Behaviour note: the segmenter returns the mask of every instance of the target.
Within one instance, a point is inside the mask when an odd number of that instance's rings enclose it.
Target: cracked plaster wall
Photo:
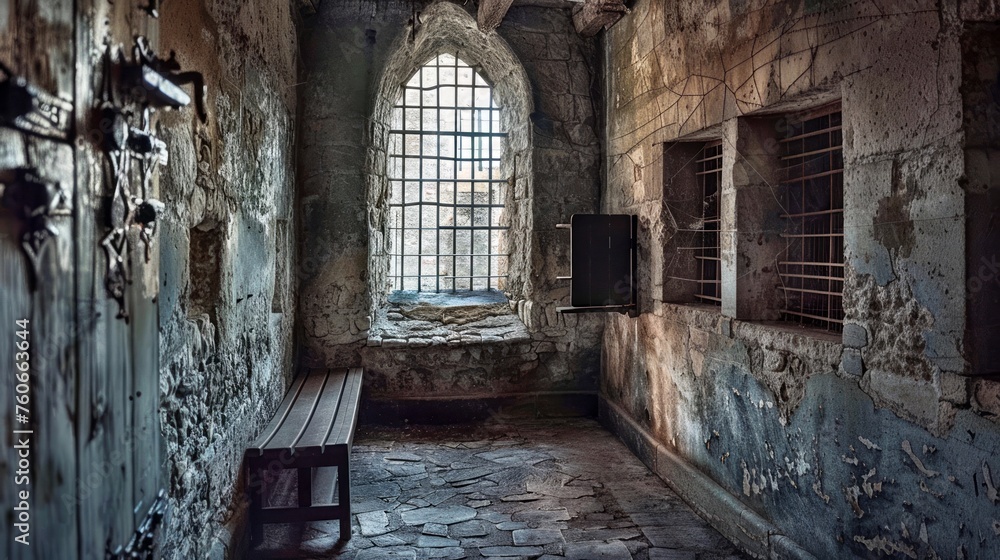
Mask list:
[[[982,371],[967,360],[966,209],[966,157],[992,162],[992,151],[967,146],[963,115],[985,103],[961,92],[974,42],[962,37],[977,25],[988,27],[998,17],[994,4],[971,2],[665,2],[642,0],[605,37],[607,177],[602,210],[640,215],[640,318],[609,317],[605,328],[601,391],[654,435],[818,557],[869,556],[988,558],[1000,555],[1000,505],[996,494],[997,383],[964,376]],[[753,168],[769,154],[749,153],[756,115],[816,106],[839,98],[844,116],[846,278],[844,292],[846,323],[842,337],[764,321],[769,314],[741,296],[768,279],[766,266],[744,266],[759,260],[769,232],[734,236],[723,245],[740,276],[725,287],[722,310],[670,302],[664,250],[676,233],[665,199],[663,143],[697,136],[724,140],[722,211],[741,215],[740,188],[768,175]],[[978,72],[988,92],[997,75],[993,67]],[[974,192],[989,192],[995,182],[987,171]],[[981,283],[992,298],[1000,287],[993,274]]]
[[[160,27],[162,52],[175,51],[182,68],[200,70],[206,78],[208,120],[200,124],[193,111],[165,112],[160,116],[160,132],[170,149],[170,162],[161,175],[161,192],[168,210],[158,225],[161,251],[160,326],[160,420],[166,443],[166,469],[172,512],[163,542],[164,558],[222,558],[231,544],[227,527],[243,521],[241,468],[244,450],[270,417],[291,378],[294,286],[286,274],[294,268],[294,235],[287,232],[294,221],[294,146],[297,39],[293,7],[289,2],[171,0],[161,7]]]
[[[573,29],[570,10],[513,7],[498,30],[483,36],[475,27],[474,5],[452,2],[353,1],[324,3],[305,31],[303,46],[305,63],[300,168],[303,257],[298,276],[301,288],[301,354],[304,364],[364,365],[368,395],[385,399],[434,396],[473,397],[552,391],[595,391],[602,322],[599,318],[557,315],[554,308],[568,300],[568,286],[554,278],[568,271],[568,236],[554,227],[574,214],[597,211],[600,174],[597,98],[593,90],[599,67],[596,42],[579,38]],[[507,318],[493,316],[477,321],[412,320],[413,310],[387,305],[385,246],[385,141],[387,110],[396,99],[383,100],[425,60],[415,60],[445,46],[456,47],[470,62],[481,64],[499,97],[508,101],[502,117],[509,127],[511,148],[505,166],[516,173],[507,211],[512,228],[508,244],[512,250]]]

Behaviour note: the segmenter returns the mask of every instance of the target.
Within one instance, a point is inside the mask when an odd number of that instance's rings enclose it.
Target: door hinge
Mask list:
[[[70,138],[73,106],[71,102],[48,93],[29,83],[25,78],[15,75],[4,65],[0,63],[0,71],[5,75],[0,84],[0,124],[17,129],[22,132],[56,140],[65,141]]]
[[[43,179],[35,168],[17,168],[0,174],[0,182],[5,184],[0,200],[0,204],[17,215],[23,224],[20,236],[21,245],[31,267],[31,278],[29,282],[33,290],[37,289],[41,277],[41,262],[50,240],[58,236],[58,230],[52,222],[52,218],[59,215],[69,215],[70,211],[67,205],[67,194],[58,182]]]
[[[139,527],[135,530],[131,539],[125,546],[119,546],[113,552],[109,546],[105,556],[106,560],[154,560],[158,542],[159,531],[163,527],[168,508],[168,502],[165,490],[160,490],[156,498]]]

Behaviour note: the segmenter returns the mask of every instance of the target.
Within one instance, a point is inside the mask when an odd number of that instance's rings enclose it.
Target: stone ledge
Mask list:
[[[513,311],[504,294],[496,292],[421,293],[413,292],[395,292],[389,301],[389,307],[378,310],[367,339],[367,346],[389,348],[424,348],[432,346],[461,346],[475,344],[515,344],[529,342],[532,338],[525,325]]]
[[[598,395],[599,421],[618,437],[656,474],[668,484],[692,508],[732,542],[753,558],[764,559],[817,560],[815,556],[805,550],[777,527],[744,504],[709,477],[689,464],[685,459],[661,444],[619,406],[602,395]]]

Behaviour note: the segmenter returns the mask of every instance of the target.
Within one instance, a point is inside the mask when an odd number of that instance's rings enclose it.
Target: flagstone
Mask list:
[[[512,532],[513,541],[515,545],[544,545],[564,541],[561,531],[550,529],[532,529],[517,529]]]
[[[420,525],[430,522],[439,523],[447,525],[457,523],[471,519],[476,516],[476,510],[465,506],[446,506],[444,507],[435,507],[421,508],[401,513],[403,522],[410,525]]]

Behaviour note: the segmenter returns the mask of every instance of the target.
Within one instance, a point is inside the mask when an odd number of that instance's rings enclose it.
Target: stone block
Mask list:
[[[940,377],[940,385],[941,399],[953,404],[960,405],[964,405],[969,404],[968,378],[953,374],[947,373],[942,373]]]
[[[855,376],[860,376],[864,374],[864,365],[861,351],[855,348],[844,348],[841,361],[841,367],[845,373]]]
[[[867,330],[864,326],[854,323],[845,323],[843,329],[843,345],[848,348],[861,349],[868,345],[868,334]]]

